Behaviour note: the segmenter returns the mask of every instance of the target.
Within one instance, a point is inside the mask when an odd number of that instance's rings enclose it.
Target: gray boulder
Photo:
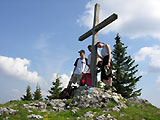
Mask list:
[[[32,119],[43,119],[43,117],[39,115],[31,114],[32,115],[28,115],[27,118]]]
[[[10,115],[14,115],[17,111],[18,110],[14,110],[8,107],[2,108],[4,107],[0,107],[0,115],[6,114]]]

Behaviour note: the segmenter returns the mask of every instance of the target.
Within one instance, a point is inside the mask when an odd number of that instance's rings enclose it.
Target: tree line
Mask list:
[[[136,84],[140,79],[143,76],[136,76],[136,74],[138,71],[137,66],[138,68],[138,64],[135,64],[135,62],[130,55],[127,55],[127,50],[128,46],[124,46],[124,44],[120,39],[120,37],[118,33],[117,36],[115,38],[115,43],[114,48],[112,52],[113,57],[112,60],[113,78],[113,86],[117,89],[117,93],[121,94],[123,97],[128,98],[141,95],[141,90],[143,89],[136,89]],[[60,78],[57,74],[56,81],[53,81],[52,84],[53,85],[48,92],[51,94],[45,97],[50,100],[53,99],[58,99],[59,97],[59,95],[63,89],[61,86]],[[42,100],[42,98],[40,86],[37,85],[36,90],[32,95],[30,90],[31,90],[30,86],[28,86],[26,91],[26,95],[23,95],[22,100]],[[100,80],[98,83],[98,87],[100,88],[104,87],[101,84]]]

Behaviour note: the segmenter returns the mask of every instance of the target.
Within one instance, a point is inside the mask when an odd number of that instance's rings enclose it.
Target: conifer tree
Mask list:
[[[113,85],[117,90],[117,92],[121,94],[123,97],[127,98],[135,96],[140,96],[141,94],[141,89],[136,90],[136,84],[140,79],[143,76],[140,76],[136,77],[136,73],[139,71],[137,70],[138,64],[135,65],[135,60],[132,60],[131,56],[127,56],[127,51],[126,53],[127,46],[126,48],[122,42],[121,42],[119,34],[117,34],[116,39],[115,37],[116,42],[114,46],[114,49],[112,53],[113,57]]]
[[[36,90],[33,95],[34,96],[34,100],[42,100],[42,98],[41,89],[39,85],[37,83]]]
[[[59,96],[63,88],[61,86],[62,83],[60,81],[60,77],[57,75],[55,83],[54,81],[52,82],[53,86],[51,87],[49,91],[50,95],[46,97],[50,100],[53,99],[59,99]]]
[[[23,97],[21,97],[21,100],[31,101],[32,99],[31,88],[28,84],[26,91],[26,95],[23,95]]]

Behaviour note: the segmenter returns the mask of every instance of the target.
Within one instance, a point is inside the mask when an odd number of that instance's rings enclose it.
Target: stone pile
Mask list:
[[[0,116],[3,114],[14,115],[17,111],[18,110],[14,110],[8,107],[2,108],[4,107],[0,107]]]
[[[84,109],[86,108],[93,107],[97,108],[98,107],[102,108],[106,107],[107,103],[111,102],[109,101],[114,101],[120,108],[122,107],[127,108],[127,107],[123,102],[127,100],[125,99],[121,96],[121,95],[114,92],[108,91],[103,90],[105,89],[95,88],[89,88],[86,86],[81,86],[76,90],[74,91],[73,96],[73,102],[69,105],[72,106],[73,106]]]

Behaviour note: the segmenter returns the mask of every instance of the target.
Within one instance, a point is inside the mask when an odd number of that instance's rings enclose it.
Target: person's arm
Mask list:
[[[109,59],[108,63],[108,67],[110,67],[111,63],[111,50],[109,45],[107,44],[105,45],[108,51]]]
[[[102,60],[103,59],[98,53],[98,58],[100,58]]]
[[[90,72],[90,66],[88,66],[88,70],[85,72],[88,73]]]
[[[74,64],[74,69],[72,75],[73,77],[75,70],[76,70],[79,58],[77,58]]]
[[[73,71],[72,76],[73,76],[77,66],[75,66]]]

